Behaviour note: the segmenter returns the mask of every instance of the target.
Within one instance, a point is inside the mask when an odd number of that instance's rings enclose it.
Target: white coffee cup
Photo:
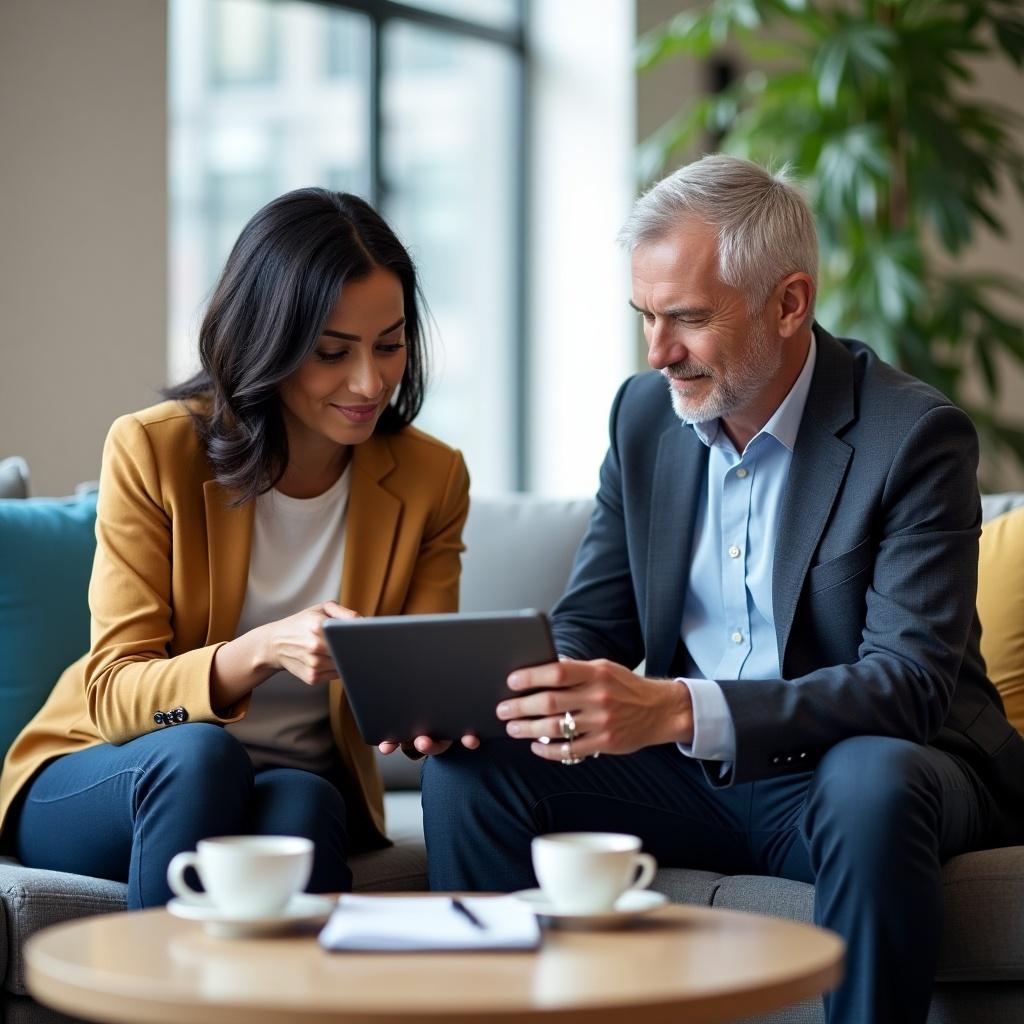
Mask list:
[[[617,900],[626,890],[647,888],[653,879],[657,868],[655,858],[640,851],[641,841],[639,837],[621,833],[573,832],[550,834],[534,838],[532,842],[532,858],[535,874],[544,895],[557,911],[568,914],[600,913],[611,910]]]
[[[179,852],[170,862],[167,871],[168,884],[174,893],[185,902],[206,906],[211,904],[227,916],[250,917],[274,916],[284,910],[292,896],[304,889],[312,871],[314,846],[310,839],[296,836],[228,836],[199,840],[196,851]],[[183,875],[190,866],[196,869],[205,890],[205,895],[187,884]]]

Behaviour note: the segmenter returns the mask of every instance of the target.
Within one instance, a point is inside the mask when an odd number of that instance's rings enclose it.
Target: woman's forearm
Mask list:
[[[211,706],[219,713],[224,713],[277,670],[269,656],[269,645],[265,627],[258,627],[219,647],[212,662],[210,686]]]

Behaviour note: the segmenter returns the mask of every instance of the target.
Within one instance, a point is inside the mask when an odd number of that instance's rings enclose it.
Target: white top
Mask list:
[[[236,636],[324,601],[337,601],[340,592],[351,471],[349,466],[328,490],[313,498],[296,499],[274,489],[256,498],[247,588]],[[334,745],[330,727],[328,687],[325,682],[310,686],[286,671],[279,671],[255,688],[247,717],[225,727],[247,747],[254,767],[283,766],[324,773],[335,760]]]

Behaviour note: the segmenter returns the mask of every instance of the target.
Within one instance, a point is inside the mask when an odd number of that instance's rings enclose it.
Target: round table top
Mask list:
[[[507,1024],[535,1015],[560,1024],[598,1024],[623,1019],[624,1012],[642,1013],[644,1024],[721,1022],[774,1009],[826,992],[842,978],[843,943],[835,934],[811,926],[757,915],[688,905],[668,905],[625,927],[608,931],[545,931],[541,948],[527,952],[331,953],[317,945],[315,931],[276,937],[225,939],[208,936],[197,923],[174,918],[163,909],[96,916],[50,927],[36,934],[26,945],[27,985],[35,999],[75,1016],[104,1022],[224,1024],[381,1024],[453,1021]]]

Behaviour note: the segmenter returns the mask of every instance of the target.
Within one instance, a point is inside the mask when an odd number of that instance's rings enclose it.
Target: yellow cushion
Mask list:
[[[980,545],[977,607],[982,626],[981,650],[987,664],[989,676],[1002,695],[1008,719],[1024,735],[1024,508],[1019,508],[984,524]]]

